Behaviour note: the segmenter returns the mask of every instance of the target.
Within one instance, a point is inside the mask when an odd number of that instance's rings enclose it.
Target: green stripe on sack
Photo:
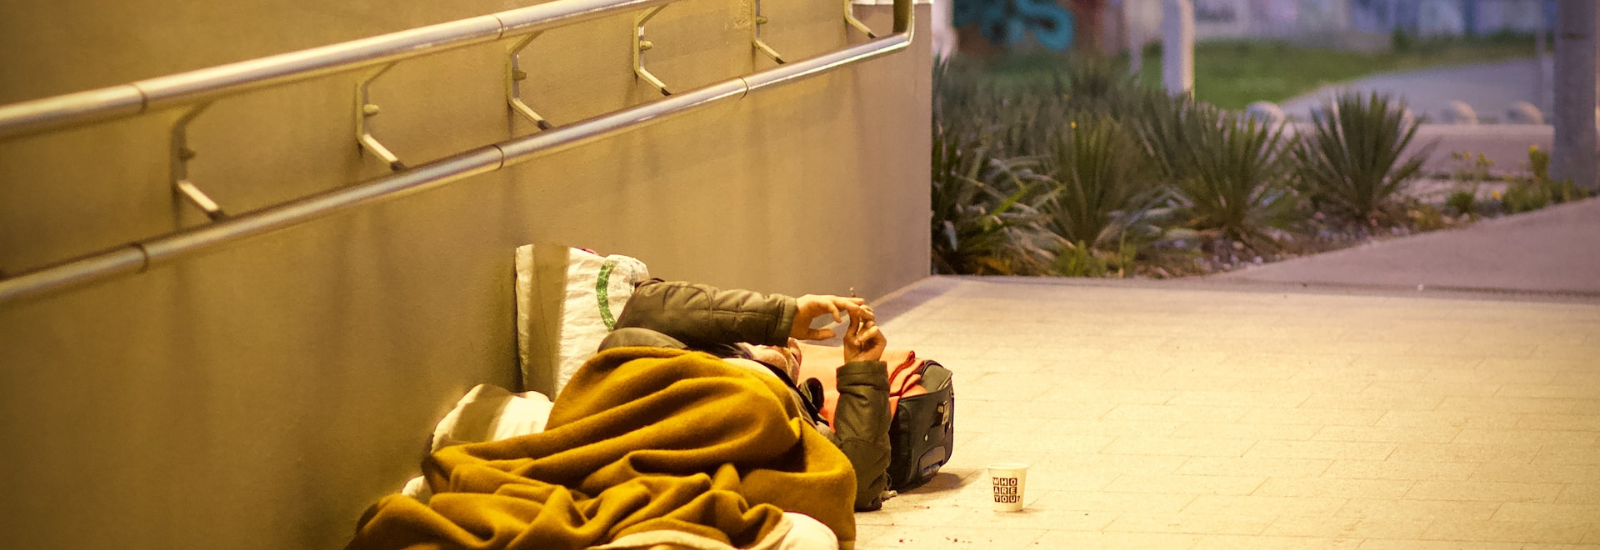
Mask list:
[[[614,258],[607,258],[603,264],[598,276],[596,289],[598,308],[601,318],[608,331],[614,330],[615,320],[609,305],[609,277],[618,260]]]

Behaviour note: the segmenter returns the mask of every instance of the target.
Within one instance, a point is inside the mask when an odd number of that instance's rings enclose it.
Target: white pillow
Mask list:
[[[649,279],[647,267],[637,259],[620,255],[600,256],[587,250],[544,244],[520,246],[516,252],[516,287],[519,351],[524,389],[544,392],[554,398],[586,360],[595,354],[600,343],[611,330],[636,285]]]
[[[541,393],[531,391],[515,394],[503,388],[488,384],[480,384],[467,393],[439,423],[433,433],[430,451],[435,452],[448,446],[501,440],[544,431],[552,406],[550,399]],[[426,503],[433,495],[424,477],[418,476],[407,482],[401,493]]]
[[[431,451],[436,452],[449,446],[501,440],[544,431],[553,404],[549,398],[538,392],[513,393],[503,388],[489,384],[480,384],[467,393],[439,423],[433,433]]]

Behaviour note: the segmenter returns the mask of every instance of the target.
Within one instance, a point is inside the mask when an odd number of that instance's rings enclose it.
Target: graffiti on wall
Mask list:
[[[1194,0],[1193,5],[1195,22],[1200,23],[1234,23],[1240,19],[1240,7],[1237,0]]]
[[[1026,44],[1030,39],[1046,49],[1054,51],[1065,51],[1072,45],[1074,36],[1074,17],[1070,12],[1053,0],[955,0],[953,4],[952,23],[957,28],[975,24],[983,36],[992,42],[1011,48]]]

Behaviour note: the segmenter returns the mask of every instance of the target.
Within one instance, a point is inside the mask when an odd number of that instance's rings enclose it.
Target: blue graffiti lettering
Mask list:
[[[1022,44],[1030,34],[1042,46],[1050,50],[1059,51],[1068,49],[1073,42],[1075,21],[1073,15],[1053,0],[954,0],[952,22],[955,27],[962,27],[970,24],[977,25],[982,35],[997,44],[1012,47]]]

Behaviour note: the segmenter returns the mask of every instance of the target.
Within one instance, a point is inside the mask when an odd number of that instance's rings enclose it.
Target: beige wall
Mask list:
[[[19,548],[321,548],[341,546],[364,507],[414,474],[431,426],[465,390],[480,382],[515,384],[512,251],[518,243],[553,241],[639,256],[660,276],[789,293],[857,291],[875,297],[925,276],[928,264],[929,67],[927,6],[918,6],[919,39],[912,50],[404,199],[343,214],[98,285],[0,307],[0,538]],[[0,105],[514,8],[510,1],[398,2],[295,0],[237,3],[92,0],[72,3],[0,2]],[[179,113],[163,112],[102,126],[0,142],[0,271],[12,272],[173,230],[175,210],[167,179],[167,128]],[[351,133],[353,75],[341,75],[220,101],[191,126],[192,179],[230,210],[242,212],[383,175],[380,163],[357,152]],[[403,63],[375,84],[379,136],[412,164],[530,132],[532,126],[509,118],[501,96],[502,45],[486,45]],[[523,56],[534,79],[524,96],[557,125],[655,99],[654,91],[635,82],[628,65],[630,14],[548,32]],[[650,24],[652,69],[671,85],[685,90],[771,66],[748,47],[746,7],[727,0],[692,0],[670,6]],[[835,0],[766,0],[769,43],[792,59],[811,57],[863,39],[844,30]],[[875,29],[890,28],[888,6],[857,8]],[[180,207],[184,226],[200,218]]]

